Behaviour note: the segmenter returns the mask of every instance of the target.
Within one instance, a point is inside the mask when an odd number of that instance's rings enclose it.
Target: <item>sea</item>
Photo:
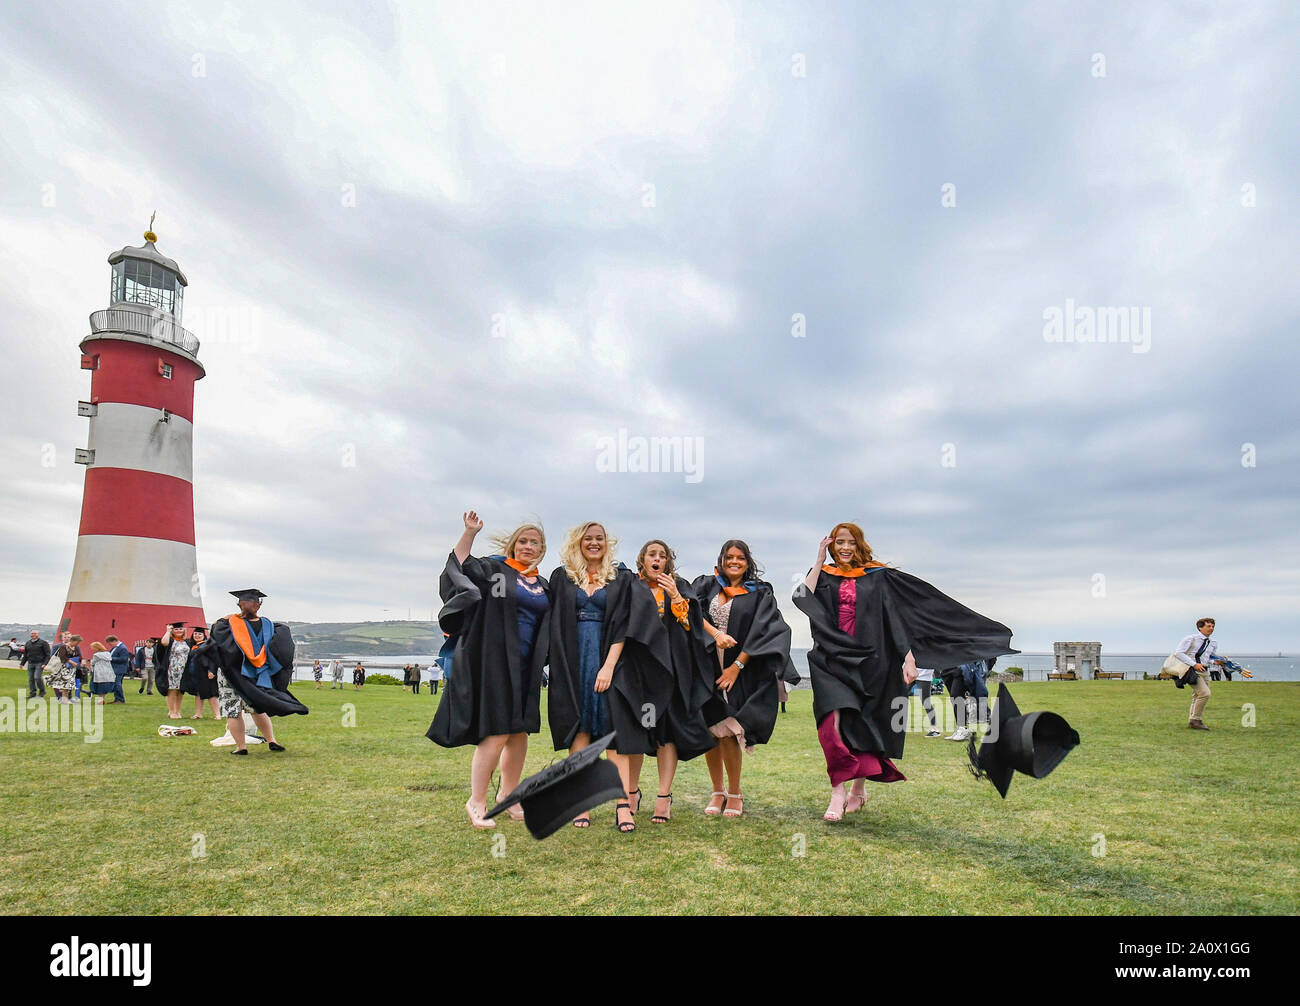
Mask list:
[[[1300,655],[1274,655],[1226,654],[1230,658],[1253,672],[1255,681],[1300,681]],[[1142,679],[1143,673],[1158,674],[1168,653],[1112,654],[1102,650],[1102,670],[1123,672],[1126,679]],[[359,657],[355,655],[343,657],[345,682],[351,683],[352,668],[359,660],[368,671],[393,674],[409,663],[415,663],[426,669],[435,657],[431,654]],[[1023,668],[1026,681],[1045,680],[1047,673],[1053,669],[1053,653],[1024,652],[1016,655],[999,658],[995,671],[1015,666]],[[791,657],[807,686],[807,649],[793,649]],[[300,680],[312,680],[312,659],[300,660],[296,664],[294,678]],[[325,680],[330,680],[327,666]],[[1234,681],[1243,680],[1234,675]]]

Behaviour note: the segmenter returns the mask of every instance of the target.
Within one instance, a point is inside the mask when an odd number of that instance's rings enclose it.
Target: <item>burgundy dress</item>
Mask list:
[[[892,761],[882,754],[870,752],[852,752],[844,742],[838,728],[838,711],[823,718],[818,727],[818,737],[825,755],[828,773],[832,786],[860,778],[882,783],[905,781],[905,777]],[[853,637],[856,631],[857,587],[854,578],[845,578],[840,582],[838,597],[838,628]]]

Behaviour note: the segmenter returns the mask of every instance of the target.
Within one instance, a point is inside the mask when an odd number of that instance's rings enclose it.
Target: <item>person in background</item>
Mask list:
[[[925,734],[926,738],[936,738],[941,736],[941,732],[938,727],[936,714],[931,699],[931,692],[933,681],[934,669],[918,667],[916,685],[920,695],[923,709],[928,721],[928,728]]]
[[[365,682],[365,669],[360,661],[354,668],[353,673],[354,691],[360,691]]]
[[[80,645],[84,638],[78,634],[71,634],[69,638],[69,648],[70,662],[74,665],[75,698],[80,699],[83,682],[87,682],[87,670],[83,665],[83,656]]]
[[[115,635],[108,635],[104,641],[108,650],[115,676],[113,692],[114,696],[114,704],[125,704],[122,682],[129,671],[131,663],[131,653],[127,646]]]
[[[962,668],[958,666],[939,670],[940,677],[950,698],[956,725],[954,732],[945,739],[957,742],[966,741],[970,736],[969,724],[973,724],[975,719],[973,707],[975,701],[968,689]]]
[[[50,664],[51,669],[50,686],[55,694],[56,700],[63,704],[72,704],[71,694],[75,686],[75,667],[72,661],[72,651],[70,647],[71,632],[65,631],[56,635],[57,645],[54,650]]]
[[[321,660],[315,660],[313,667],[314,688],[319,690],[323,677],[323,665]]]
[[[430,674],[429,686],[430,694],[434,696],[438,694],[439,688],[443,675],[443,669],[440,660],[435,659],[429,668],[429,676]]]
[[[156,648],[161,640],[156,637],[152,637],[145,643],[141,666],[141,684],[139,694],[152,694],[156,677]],[[165,695],[166,691],[165,684],[159,688]]]
[[[190,648],[187,665],[183,678],[186,691],[192,691],[195,697],[195,712],[191,718],[201,719],[203,703],[207,701],[214,720],[219,718],[219,690],[216,673],[208,667],[206,662],[195,660],[202,648],[210,644],[206,628],[202,626],[194,626],[187,641]]]
[[[23,647],[19,644],[16,636],[11,638],[8,644],[9,650],[8,659],[21,658]]]
[[[51,655],[50,644],[41,638],[38,630],[31,630],[29,640],[24,650],[20,666],[26,666],[28,675],[28,688],[27,693],[29,697],[39,694],[41,698],[45,698],[45,687],[42,672]]]
[[[95,697],[95,704],[104,705],[105,696],[114,692],[115,688],[120,688],[120,680],[117,676],[108,650],[104,643],[95,641],[90,644],[92,652],[90,669],[91,689]]]
[[[336,658],[331,665],[332,680],[331,689],[338,688],[342,690],[343,686],[344,670],[342,661]]]
[[[421,678],[421,668],[417,663],[411,666],[411,675],[410,679],[413,689],[414,694],[419,694]]]
[[[160,669],[159,688],[165,693],[169,719],[182,719],[181,707],[182,699],[182,680],[189,661],[190,646],[186,640],[183,620],[171,624],[162,635],[154,653],[155,668]]]
[[[1202,721],[1203,712],[1211,694],[1208,682],[1207,666],[1215,655],[1218,643],[1212,637],[1216,620],[1206,617],[1196,620],[1196,632],[1185,637],[1173,654],[1176,659],[1189,667],[1194,676],[1190,683],[1193,690],[1193,698],[1189,711],[1189,729],[1210,730]],[[1185,682],[1180,680],[1175,683],[1181,688]]]

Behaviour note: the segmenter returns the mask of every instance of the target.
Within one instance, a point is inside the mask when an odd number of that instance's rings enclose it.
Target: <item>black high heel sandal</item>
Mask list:
[[[615,826],[618,831],[622,833],[629,833],[636,830],[636,826],[635,821],[623,822],[617,821],[617,811],[623,809],[628,809],[631,815],[631,806],[629,801],[624,800],[616,802],[616,821]]]
[[[629,799],[634,795],[636,799],[636,804],[635,808],[631,808],[631,812],[634,816],[639,812],[642,802],[641,791],[639,788],[629,793]]]
[[[656,814],[652,816],[651,823],[668,823],[670,819],[672,799],[671,791],[669,794],[658,794],[658,799],[669,799],[669,816]]]

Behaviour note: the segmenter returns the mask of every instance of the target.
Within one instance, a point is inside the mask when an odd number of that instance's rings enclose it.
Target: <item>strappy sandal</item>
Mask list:
[[[722,791],[713,791],[709,804],[704,810],[705,816],[717,816],[721,814],[723,808],[721,804],[715,808],[712,803],[713,799],[721,797],[725,799],[729,795]]]
[[[636,830],[636,826],[635,821],[621,822],[616,820],[614,827],[621,833],[630,833]],[[626,800],[616,802],[616,819],[617,817],[617,812],[622,809],[628,809],[630,815],[632,814],[630,802]]]
[[[657,799],[668,799],[669,803],[669,813],[665,815],[656,814],[652,816],[651,823],[660,824],[669,822],[671,813],[672,796],[671,792],[668,794],[658,794]]]
[[[743,815],[743,794],[736,794],[726,793],[727,802],[734,800],[739,801],[741,805],[739,809],[734,810],[727,808],[723,810],[722,816],[728,818],[737,818]]]
[[[850,814],[855,813],[861,810],[865,805],[865,801],[866,797],[865,792],[860,795],[850,792],[846,799],[844,807],[844,814]],[[857,805],[850,805],[853,800],[858,800]]]
[[[572,826],[576,828],[583,829],[590,827],[590,819],[588,815],[585,814],[572,820]]]
[[[631,813],[635,816],[640,810],[642,800],[641,795],[641,791],[639,788],[629,793],[629,799],[634,795],[636,799],[636,804],[635,808],[631,808]]]

